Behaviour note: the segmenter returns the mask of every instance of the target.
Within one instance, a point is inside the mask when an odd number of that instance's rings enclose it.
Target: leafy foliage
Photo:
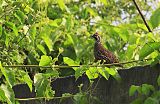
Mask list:
[[[9,103],[15,103],[14,94],[11,88],[16,84],[25,83],[28,85],[31,92],[33,84],[35,87],[36,95],[40,97],[54,97],[54,92],[50,87],[51,82],[50,79],[53,78],[62,77],[66,75],[75,75],[76,79],[84,74],[86,74],[90,80],[97,78],[100,75],[107,79],[111,76],[118,78],[118,74],[114,67],[112,68],[105,68],[89,67],[89,65],[94,63],[93,52],[93,47],[94,41],[89,36],[97,31],[101,34],[102,39],[104,46],[115,53],[120,60],[120,62],[148,58],[152,58],[152,60],[145,63],[128,64],[124,67],[130,67],[134,65],[155,64],[159,62],[160,56],[160,48],[159,44],[160,36],[156,28],[159,28],[159,8],[154,10],[144,2],[138,2],[142,7],[145,12],[149,13],[153,12],[149,21],[148,21],[152,26],[154,30],[153,33],[149,33],[142,20],[136,10],[133,3],[129,0],[87,0],[83,1],[79,0],[17,0],[1,0],[0,3],[0,43],[0,68],[1,70],[0,75],[3,79],[4,85],[0,83],[1,86],[0,91],[0,100]],[[86,65],[86,67],[74,68],[64,68],[60,71],[55,69],[46,69],[36,68],[35,72],[26,70],[26,68],[14,68],[16,69],[2,67],[5,65],[17,65],[19,64],[30,65],[49,66],[64,65],[68,66],[75,65]],[[78,93],[79,98],[74,97],[74,100],[78,102],[82,99],[85,101],[86,97],[80,96],[84,93]],[[149,97],[148,102],[155,101]],[[131,90],[131,96],[135,90]],[[154,4],[154,0],[150,3]],[[34,78],[34,81],[30,80]],[[144,92],[146,92],[144,87]],[[11,93],[7,92],[11,91]]]
[[[157,87],[152,86],[154,85],[145,84],[140,85],[142,86],[137,86],[133,85],[131,86],[129,91],[129,95],[132,96],[136,93],[138,93],[139,96],[133,101],[132,102],[131,104],[143,104],[141,103],[146,104],[158,104],[160,101],[160,92],[157,88]],[[158,82],[160,75],[157,80],[157,82]]]

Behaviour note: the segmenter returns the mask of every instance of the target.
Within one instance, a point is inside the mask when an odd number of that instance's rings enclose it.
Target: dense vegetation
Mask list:
[[[0,101],[10,103],[14,103],[15,101],[14,93],[12,87],[18,84],[27,83],[27,84],[32,92],[32,85],[35,86],[37,97],[54,97],[54,92],[50,86],[52,78],[56,78],[73,75],[77,78],[85,73],[89,79],[95,79],[100,74],[107,79],[111,75],[116,78],[119,76],[116,72],[117,67],[105,68],[90,67],[89,65],[99,63],[94,63],[93,48],[94,40],[90,39],[90,35],[96,32],[101,33],[102,41],[105,47],[114,52],[121,62],[125,62],[133,60],[151,59],[147,61],[125,64],[124,67],[129,67],[148,64],[154,65],[159,62],[160,56],[160,32],[159,28],[160,20],[160,13],[159,2],[156,0],[142,0],[137,2],[143,15],[152,31],[153,32],[149,32],[132,0],[60,0],[0,0],[0,70]],[[36,67],[32,68],[16,67],[13,68],[9,67],[4,67],[8,65],[30,65],[49,66],[52,68]],[[79,68],[60,68],[60,70],[56,70],[55,66],[87,65]]]

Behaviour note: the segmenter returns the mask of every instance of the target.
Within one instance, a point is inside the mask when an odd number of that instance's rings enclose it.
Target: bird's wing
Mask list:
[[[109,63],[118,63],[119,62],[115,55],[111,52],[108,50],[106,50],[102,45],[100,50],[99,51],[101,52],[98,52],[102,54],[101,55],[103,58],[105,60]]]

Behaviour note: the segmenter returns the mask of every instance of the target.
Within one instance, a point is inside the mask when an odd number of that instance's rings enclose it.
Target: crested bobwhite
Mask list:
[[[105,62],[103,63],[108,64],[115,63],[119,63],[119,62],[115,55],[110,51],[104,48],[104,47],[101,42],[101,39],[98,33],[97,32],[90,37],[93,37],[95,40],[94,49],[94,53],[95,61],[101,60],[101,64],[104,60]],[[119,65],[117,66],[122,66],[120,65]]]

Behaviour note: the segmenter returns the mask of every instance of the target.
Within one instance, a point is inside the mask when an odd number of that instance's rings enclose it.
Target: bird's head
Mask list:
[[[97,42],[100,42],[100,38],[101,39],[98,33],[97,32],[90,37],[94,38]]]

